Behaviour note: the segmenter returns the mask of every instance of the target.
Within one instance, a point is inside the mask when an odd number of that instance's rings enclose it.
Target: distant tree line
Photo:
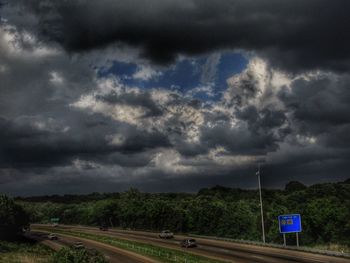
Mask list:
[[[60,218],[60,222],[66,224],[74,224],[95,225],[106,224],[116,227],[159,231],[164,229],[168,229],[180,233],[191,233],[226,237],[249,240],[261,240],[261,224],[258,192],[254,190],[233,189],[220,186],[202,189],[196,194],[172,193],[160,194],[142,193],[134,188],[122,193],[81,195],[32,197],[28,198],[17,198],[16,201],[29,213],[31,222],[49,223],[50,218]],[[303,231],[300,236],[302,245],[335,243],[337,244],[350,245],[350,184],[348,180],[342,183],[336,183],[318,184],[307,187],[299,182],[289,182],[284,190],[263,190],[264,214],[267,241],[281,243],[282,239],[278,227],[277,215],[295,213],[301,213]],[[289,245],[295,243],[295,236],[287,235]]]

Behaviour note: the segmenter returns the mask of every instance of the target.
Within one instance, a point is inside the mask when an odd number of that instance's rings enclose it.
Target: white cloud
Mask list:
[[[0,73],[6,73],[8,69],[8,67],[6,65],[2,64],[0,64]]]
[[[187,92],[186,93],[187,96],[193,97],[199,94],[205,94],[209,97],[214,97],[215,95],[213,88],[213,85],[209,85],[210,84],[206,85],[202,85],[198,87],[192,89]]]
[[[164,172],[171,174],[182,174],[191,172],[195,171],[195,168],[189,165],[185,165],[182,161],[182,157],[177,151],[170,149],[164,149],[157,152],[151,162],[152,167],[153,166],[157,169],[159,169]]]
[[[221,54],[219,53],[213,53],[207,58],[206,63],[202,66],[201,71],[202,71],[200,79],[201,83],[206,84],[213,82],[215,79],[215,78],[217,71],[217,66],[219,65],[221,57]]]
[[[50,72],[50,82],[54,84],[55,85],[59,85],[63,84],[64,80],[61,74],[55,71],[51,71],[53,72]]]
[[[301,134],[297,134],[296,137],[297,141],[302,145],[315,144],[317,142],[317,138],[314,136],[306,136]]]
[[[150,132],[156,130],[164,132],[169,129],[176,130],[180,130],[188,141],[194,142],[199,140],[200,132],[200,128],[204,123],[203,109],[199,108],[195,108],[187,104],[186,99],[176,92],[163,89],[156,89],[144,90],[134,87],[122,86],[118,80],[113,77],[98,80],[98,91],[83,95],[70,106],[89,111],[92,113],[99,113],[109,117],[117,121],[124,122],[135,126],[140,129],[145,130]],[[161,116],[150,116],[146,117],[149,110],[148,108],[141,106],[118,103],[109,103],[99,99],[98,96],[112,94],[118,95],[125,94],[141,94],[143,93],[149,93],[155,104],[163,111]]]
[[[4,24],[0,26],[0,48],[4,50],[6,55],[17,59],[25,60],[32,59],[36,59],[44,57],[55,56],[61,53],[61,52],[58,48],[50,47],[39,42],[39,40],[32,34],[26,31],[18,31],[16,27],[14,26]]]
[[[100,113],[113,119],[117,121],[123,122],[134,125],[139,126],[139,122],[142,117],[145,113],[145,109],[142,107],[137,107],[129,105],[121,104],[110,104],[103,101],[99,100],[93,95],[83,95],[78,101],[74,102],[71,106],[85,110],[89,110],[93,113]]]
[[[126,138],[125,137],[123,134],[121,134],[117,133],[119,134],[107,135],[106,138],[109,142],[110,145],[120,146],[124,143]]]
[[[137,70],[133,75],[132,77],[135,79],[146,81],[151,79],[154,78],[158,77],[162,75],[162,72],[158,70],[156,70],[150,66],[148,65],[140,65]]]

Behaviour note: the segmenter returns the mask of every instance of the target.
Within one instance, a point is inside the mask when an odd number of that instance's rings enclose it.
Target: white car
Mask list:
[[[51,240],[57,240],[58,238],[58,236],[56,234],[52,233],[51,232],[48,236],[48,239]]]
[[[76,241],[75,243],[74,241],[73,248],[77,249],[81,249],[85,248],[83,243],[79,241]]]
[[[174,234],[169,230],[165,230],[163,231],[159,234],[160,239],[161,238],[169,239],[174,237]]]

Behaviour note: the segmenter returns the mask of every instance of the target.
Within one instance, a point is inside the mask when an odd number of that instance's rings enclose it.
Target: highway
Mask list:
[[[249,262],[256,263],[293,263],[297,262],[304,263],[350,263],[350,259],[342,258],[291,250],[276,248],[244,244],[200,238],[195,238],[198,244],[198,248],[181,248],[179,244],[180,241],[189,236],[176,235],[174,239],[160,239],[157,233],[111,229],[107,231],[100,231],[99,229],[92,227],[70,226],[65,226],[61,225],[60,228],[65,230],[76,231],[119,238],[132,241],[136,241],[151,244],[162,247],[189,252],[190,253],[224,261],[229,262],[245,263]],[[54,232],[55,228],[43,225],[33,225],[36,226],[45,227]]]
[[[81,238],[79,238],[58,234],[58,240],[48,240],[47,233],[37,231],[33,231],[25,235],[29,238],[37,240],[45,245],[50,247],[56,251],[65,246],[68,247],[73,245],[77,241],[81,241],[87,249],[93,249],[97,250],[102,253],[109,262],[110,263],[158,263],[160,262],[131,252],[119,249],[109,245],[94,241]]]

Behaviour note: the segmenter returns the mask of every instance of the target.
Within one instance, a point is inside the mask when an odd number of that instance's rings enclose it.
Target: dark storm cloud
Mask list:
[[[62,129],[57,125],[50,127],[41,128],[36,125],[37,118],[9,120],[0,117],[0,168],[5,168],[14,167],[22,169],[31,167],[33,168],[48,167],[71,164],[74,159],[81,158],[93,161],[97,160],[102,163],[121,163],[125,166],[136,166],[141,163],[145,163],[145,161],[134,159],[134,154],[143,152],[149,149],[160,147],[169,147],[170,143],[164,135],[157,133],[141,132],[131,127],[124,127],[125,137],[125,141],[119,145],[114,145],[110,143],[107,135],[120,130],[120,126],[113,123],[91,126],[90,124],[86,125],[78,119],[84,119],[84,114],[79,117],[75,115],[75,122],[80,122],[66,130]],[[123,153],[127,155],[123,157]],[[101,120],[105,118],[100,117]]]
[[[114,1],[110,0],[94,1],[65,1],[33,0],[20,2],[35,14],[39,20],[40,31],[44,39],[56,41],[62,45],[68,52],[81,52],[104,47],[112,43],[121,43],[141,47],[144,55],[157,63],[166,63],[172,61],[179,54],[187,54],[194,55],[219,49],[231,48],[257,51],[261,54],[280,67],[293,70],[323,68],[342,70],[349,70],[350,48],[350,36],[348,30],[350,23],[348,12],[350,8],[350,2],[346,0],[336,0],[331,3],[327,0],[312,0],[308,1],[300,0],[265,0],[255,1],[251,0],[219,1],[200,0],[180,1],[160,0],[142,1],[138,0],[128,1]]]
[[[77,157],[89,160],[98,160],[102,163],[112,162],[116,163],[121,162],[126,166],[134,166],[143,161],[126,157],[110,158],[109,155],[115,156],[117,152],[123,152],[130,156],[136,152],[140,152],[160,146],[169,147],[169,142],[162,134],[138,131],[135,127],[122,123],[114,122],[110,119],[98,114],[94,115],[75,110],[70,104],[78,99],[82,93],[95,89],[97,85],[91,65],[97,63],[94,54],[87,56],[68,57],[61,49],[46,46],[33,35],[29,35],[6,23],[0,27],[1,32],[0,41],[0,168],[27,169],[36,169],[71,164]],[[149,107],[151,113],[156,114],[157,110],[147,97],[139,99],[139,103],[136,99],[123,97],[125,104],[143,104]],[[124,134],[125,142],[117,146],[110,143],[109,136],[120,132]],[[8,43],[4,40],[6,35],[10,39]],[[24,21],[28,17],[24,16]]]
[[[168,147],[172,146],[168,139],[164,134],[157,132],[150,133],[142,131],[137,131],[133,134],[128,136],[124,143],[120,146],[115,148],[118,150],[125,153],[140,152],[145,150],[148,149],[160,147]]]
[[[299,147],[295,145],[291,148],[282,147],[280,151],[274,153],[266,164],[264,164],[263,183],[270,186],[277,187],[281,186],[289,181],[296,180],[309,184],[334,181],[342,181],[349,178],[348,167],[350,155],[349,147],[341,149],[336,149],[330,145],[330,147],[323,147],[318,145],[314,145],[307,147]]]
[[[282,186],[291,179],[311,183],[321,180],[345,179],[348,172],[345,168],[350,156],[350,77],[347,71],[350,65],[348,1],[296,0],[177,1],[163,0],[138,1],[34,0],[12,0],[1,7],[0,38],[0,190],[12,193],[37,193],[56,192],[116,191],[135,186],[147,191],[195,191],[199,188],[220,184],[245,187],[255,187],[251,182],[257,162],[264,161],[264,186]],[[239,49],[253,51],[246,69],[229,78],[221,99],[210,101],[194,98],[189,91],[170,90],[160,87],[144,88],[141,79],[130,87],[120,80],[118,74],[105,76],[96,72],[101,68],[108,69],[114,61],[133,63],[139,68],[150,65],[146,60],[137,58],[140,52],[154,63],[170,63],[180,54],[195,55],[225,49]],[[124,45],[137,48],[121,50]],[[322,69],[309,73],[308,69]],[[278,68],[288,70],[283,74]],[[157,68],[162,75],[162,67]]]
[[[291,88],[291,92],[284,90],[280,92],[279,96],[288,108],[292,110],[296,119],[303,121],[309,124],[314,124],[317,126],[321,126],[328,125],[328,126],[345,124],[350,122],[350,107],[349,103],[350,99],[350,89],[349,91],[350,76],[346,74],[339,76],[330,74],[326,74],[310,80],[302,79],[298,79],[293,82]]]
[[[300,135],[317,137],[317,144],[325,146],[331,151],[338,148],[349,149],[350,143],[350,107],[349,103],[350,97],[350,92],[349,88],[350,82],[350,76],[347,74],[342,75],[326,74],[321,75],[310,79],[297,79],[292,83],[290,91],[282,89],[278,95],[285,104],[291,114],[293,126],[293,132]],[[341,157],[344,152],[336,152],[336,156]]]
[[[0,145],[1,167],[49,167],[53,165],[58,165],[70,163],[73,158],[86,155],[106,153],[110,152],[114,149],[107,145],[103,137],[92,136],[93,131],[90,130],[78,136],[70,132],[52,131],[38,128],[32,125],[32,121],[28,122],[20,120],[16,122],[4,119],[0,119]],[[95,138],[92,141],[91,136]],[[83,131],[78,132],[83,133]]]
[[[214,148],[220,146],[224,147],[231,153],[236,154],[259,155],[265,154],[269,152],[277,150],[280,138],[276,137],[272,132],[258,132],[250,131],[243,127],[239,128],[233,128],[226,124],[215,126],[217,127],[212,128],[206,128],[202,133],[202,142],[210,148]]]
[[[275,127],[281,127],[287,120],[284,112],[280,110],[275,110],[267,108],[259,111],[256,107],[252,105],[242,109],[238,109],[237,113],[237,117],[247,122],[250,130],[253,131],[257,131],[260,129],[269,130]]]

